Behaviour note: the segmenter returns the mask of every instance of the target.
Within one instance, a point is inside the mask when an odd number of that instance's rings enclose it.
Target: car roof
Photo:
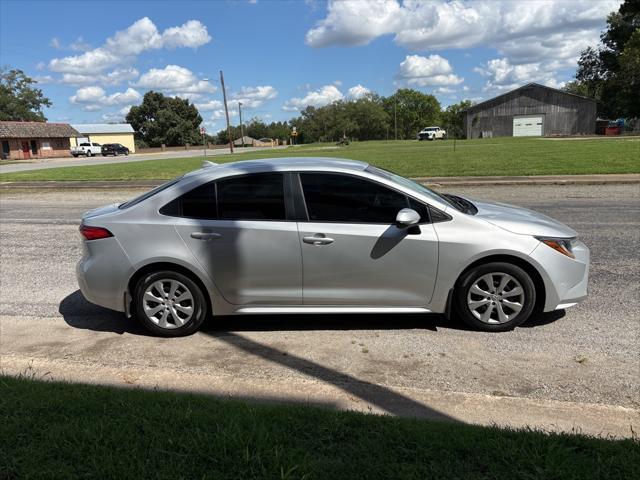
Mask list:
[[[205,167],[190,173],[186,176],[206,175],[214,172],[221,175],[230,175],[242,173],[253,172],[284,171],[302,170],[351,171],[363,171],[368,167],[369,163],[358,161],[327,157],[284,157],[255,160],[249,160],[233,162]]]

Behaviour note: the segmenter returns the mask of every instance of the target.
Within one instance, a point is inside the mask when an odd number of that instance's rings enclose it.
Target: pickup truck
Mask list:
[[[102,152],[101,145],[97,143],[83,142],[77,146],[71,147],[70,152],[73,157],[77,157],[81,155],[86,155],[84,156],[90,157],[94,155],[100,155]]]
[[[440,139],[445,140],[447,136],[446,130],[440,128],[440,127],[435,126],[433,127],[429,127],[425,128],[418,133],[418,140],[429,140],[431,141],[436,139]]]

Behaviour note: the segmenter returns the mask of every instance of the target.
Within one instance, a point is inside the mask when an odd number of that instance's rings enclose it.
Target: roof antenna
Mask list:
[[[205,160],[202,165],[202,168],[206,168],[216,166],[219,164],[209,161]]]

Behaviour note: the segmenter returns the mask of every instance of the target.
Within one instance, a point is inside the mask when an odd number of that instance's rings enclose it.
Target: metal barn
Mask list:
[[[555,136],[595,134],[596,100],[534,83],[529,83],[519,88],[473,106],[465,110],[464,125],[467,138],[503,137],[508,136]]]

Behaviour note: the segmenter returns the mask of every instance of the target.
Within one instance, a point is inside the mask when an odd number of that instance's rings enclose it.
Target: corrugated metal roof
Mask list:
[[[124,133],[136,133],[130,124],[73,124],[72,126],[81,133],[85,135],[90,134]]]
[[[553,91],[562,94],[575,97],[594,102],[596,102],[596,100],[592,98],[583,96],[569,92],[533,82],[531,82],[522,86],[476,104],[460,111],[464,112],[471,113],[484,107],[494,101],[513,94],[528,88],[538,88]]]
[[[79,136],[79,132],[72,128],[69,124],[61,123],[33,122],[1,121],[0,124],[0,138],[67,138]]]

